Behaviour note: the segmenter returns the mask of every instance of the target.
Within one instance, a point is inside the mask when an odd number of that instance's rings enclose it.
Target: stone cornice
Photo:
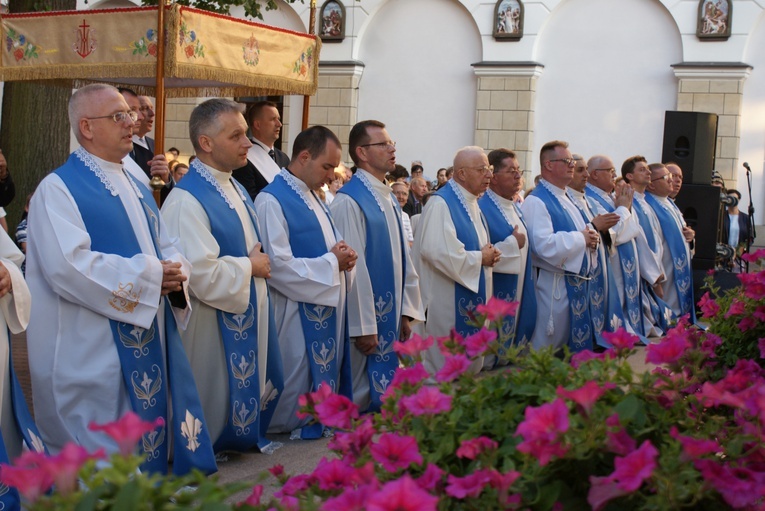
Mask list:
[[[536,77],[541,76],[544,67],[541,63],[529,61],[516,62],[510,61],[481,61],[470,65],[474,68],[475,75],[481,77]]]
[[[751,65],[739,62],[682,62],[671,66],[676,77],[684,79],[711,80],[709,79],[739,79],[744,80],[749,77],[753,68]]]

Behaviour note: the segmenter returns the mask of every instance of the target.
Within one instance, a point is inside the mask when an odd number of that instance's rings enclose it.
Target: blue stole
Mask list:
[[[333,391],[352,399],[352,380],[350,363],[348,329],[346,324],[344,339],[338,340],[334,338],[338,321],[336,308],[310,303],[298,302],[298,306],[312,380],[312,390],[316,391],[321,385],[329,385]],[[314,211],[308,206],[299,190],[294,188],[282,174],[278,174],[272,183],[265,187],[261,192],[271,194],[280,204],[288,226],[290,246],[294,257],[303,258],[317,258],[323,256],[327,251],[322,229]],[[301,437],[305,439],[313,439],[321,437],[325,427],[319,423],[302,427]],[[345,354],[342,361],[338,360],[338,343],[342,343]],[[322,208],[331,221],[330,212]]]
[[[15,422],[27,446],[31,450],[48,454],[48,450],[41,438],[37,427],[32,418],[28,408],[14,368],[12,355],[9,343],[9,375],[12,405]],[[20,501],[18,489],[0,483],[0,509],[20,510]],[[2,434],[0,434],[0,463],[11,464]],[[10,343],[11,334],[8,330],[8,338]]]
[[[266,383],[270,391],[261,403],[262,390],[259,386],[258,353],[258,327],[257,296],[253,278],[250,278],[249,305],[244,313],[238,314],[217,310],[218,323],[225,351],[228,374],[229,402],[229,417],[219,438],[215,440],[215,452],[226,450],[245,451],[257,445],[262,450],[271,442],[264,438],[284,386],[283,371],[271,304],[269,299]],[[228,198],[215,180],[199,160],[192,163],[190,172],[176,186],[187,191],[198,200],[208,217],[212,234],[219,246],[219,256],[248,257],[248,253],[243,229],[237,228],[241,221],[233,205],[228,205]],[[236,188],[244,203],[257,236],[260,240],[254,206],[248,193],[243,193],[241,185],[232,178],[231,182]]]
[[[691,272],[691,263],[687,247],[687,243],[677,225],[677,221],[673,214],[665,208],[653,194],[645,193],[646,201],[653,209],[659,221],[673,261],[675,287],[679,298],[680,316],[690,313],[690,322],[696,324],[696,319],[693,292],[693,280]]]
[[[392,349],[393,343],[399,339],[402,304],[396,302],[396,284],[393,280],[394,270],[394,261],[386,216],[379,203],[374,191],[364,177],[357,172],[352,179],[337,192],[346,194],[356,202],[364,215],[366,227],[365,257],[373,292],[378,340],[377,352],[367,358],[367,372],[370,383],[370,402],[369,411],[374,412],[379,411],[382,404],[382,398],[399,365],[398,358]],[[396,213],[401,250],[402,272],[402,280],[399,287],[403,298],[406,275],[406,257],[403,233],[400,216],[400,207],[394,197],[393,202]]]
[[[465,247],[465,251],[481,251],[480,241],[473,221],[469,215],[461,192],[455,189],[457,185],[451,180],[434,194],[443,198],[448,207],[452,221],[455,227],[457,238]],[[475,307],[486,302],[486,291],[484,270],[482,266],[479,275],[479,286],[477,294],[473,292],[455,281],[454,294],[454,306],[455,328],[456,332],[464,337],[474,334],[480,330],[480,326],[471,323],[475,318]]]
[[[521,304],[515,316],[505,317],[500,328],[500,357],[513,343],[514,339],[518,339],[518,345],[526,344],[532,337],[536,320],[536,310],[537,306],[533,275],[531,269],[531,254],[529,253],[526,262],[524,273],[524,282],[521,294]],[[478,201],[479,206],[486,219],[491,243],[496,244],[503,241],[513,234],[514,226],[509,223],[500,205],[492,195],[493,191],[487,191]],[[501,273],[493,270],[493,293],[497,298],[512,301],[518,301],[518,275]],[[520,210],[513,204],[514,209],[521,223],[526,227]]]
[[[670,306],[656,295],[651,282],[650,284],[641,278],[641,291],[643,295],[647,297],[647,301],[653,321],[665,332],[669,329],[676,318]],[[657,241],[654,236],[652,226],[648,217],[648,213],[643,209],[643,205],[637,199],[633,201],[633,211],[638,217],[639,224],[644,232],[650,249],[655,252],[657,249]],[[646,198],[649,195],[645,194]]]
[[[628,321],[632,329],[641,339],[644,343],[648,340],[644,338],[644,330],[642,318],[642,302],[640,294],[641,289],[638,271],[636,250],[633,241],[617,245],[613,242],[618,254],[623,278],[625,301],[624,307],[618,303],[618,291],[609,266],[608,278],[609,292],[609,317],[613,318],[612,309],[618,306],[622,313],[619,317]],[[587,183],[584,194],[592,201],[597,201],[608,213],[613,213],[617,210],[611,203],[594,190]],[[618,327],[614,327],[609,330],[609,325],[605,328],[610,331],[615,331]],[[613,301],[613,293],[616,293],[617,303]],[[607,264],[611,264],[607,255]]]
[[[169,301],[163,298],[165,309],[165,333],[166,351],[162,349],[156,317],[150,328],[146,329],[127,323],[109,320],[122,368],[122,376],[134,410],[143,420],[152,421],[160,417],[165,420],[165,424],[144,435],[141,443],[146,459],[140,469],[150,472],[166,473],[168,468],[168,442],[166,428],[171,418],[174,436],[173,473],[180,475],[195,469],[209,473],[217,471],[211,440],[203,421],[203,413],[190,367],[183,348]],[[111,185],[102,170],[87,152],[80,148],[72,154],[64,165],[55,171],[65,184],[76,203],[90,238],[92,250],[130,258],[142,252],[128,215],[119,197],[110,191]],[[159,212],[153,199],[145,201],[144,197],[152,197],[151,191],[126,173],[143,207],[155,247],[157,258],[163,258],[159,249]],[[173,408],[168,418],[168,400]],[[172,391],[172,399],[167,398]]]
[[[569,348],[573,352],[593,349],[593,332],[591,327],[590,308],[588,304],[588,289],[587,276],[589,269],[586,253],[579,274],[565,274],[565,281],[569,303],[569,315],[571,332],[569,338]],[[573,220],[560,203],[558,198],[549,191],[543,183],[533,189],[532,194],[544,202],[550,215],[554,232],[569,232],[578,230]]]

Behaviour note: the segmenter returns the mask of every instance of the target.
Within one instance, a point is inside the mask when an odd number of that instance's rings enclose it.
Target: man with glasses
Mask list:
[[[151,178],[157,176],[165,182],[169,182],[169,167],[164,154],[154,157],[153,151],[136,142],[136,138],[143,128],[146,121],[145,109],[142,109],[140,97],[132,90],[127,88],[118,88],[120,92],[136,118],[132,139],[133,144],[131,152],[123,160],[124,167],[135,177],[148,187]],[[154,114],[152,110],[152,119]]]
[[[26,276],[34,298],[27,338],[35,414],[44,440],[55,454],[71,441],[92,451],[101,447],[113,453],[118,447],[102,433],[89,430],[89,423],[111,423],[131,410],[147,421],[163,420],[157,428],[143,436],[140,453],[147,455],[141,470],[167,473],[169,445],[173,443],[173,472],[184,473],[194,468],[209,472],[216,469],[213,452],[190,367],[182,347],[176,322],[185,327],[190,313],[185,286],[190,270],[189,262],[172,245],[150,190],[124,171],[123,160],[132,148],[132,133],[138,118],[115,87],[98,83],[78,89],[69,101],[69,119],[80,146],[64,165],[43,179],[30,202]]]
[[[269,101],[260,101],[251,106],[247,112],[246,116],[252,137],[253,146],[249,149],[246,165],[233,171],[233,177],[245,187],[253,200],[262,189],[270,183],[281,170],[289,165],[290,159],[284,152],[273,146],[279,138],[283,124],[276,103]]]
[[[375,120],[358,122],[351,130],[349,136],[349,153],[357,169],[352,179],[340,189],[331,206],[331,211],[344,240],[359,254],[355,278],[348,294],[348,323],[351,346],[350,352],[353,381],[354,400],[362,411],[380,411],[382,398],[398,367],[398,358],[393,350],[393,342],[407,340],[411,334],[410,321],[424,319],[419,287],[419,279],[412,262],[409,245],[405,238],[399,205],[385,181],[385,175],[395,170],[395,148],[383,123]]]
[[[651,179],[651,172],[644,156],[637,155],[624,160],[621,169],[621,174],[624,179],[633,189],[633,212],[636,216],[641,229],[635,240],[638,257],[638,269],[641,279],[643,330],[646,337],[660,337],[671,325],[673,316],[671,307],[662,299],[664,295],[663,284],[666,280],[662,259],[663,253],[661,228],[653,209],[647,204],[645,193]]]
[[[673,187],[672,192],[668,195],[673,201],[677,196],[682,188],[683,180],[683,174],[682,170],[679,165],[673,162],[668,162],[664,164],[665,166],[672,176],[672,183]]]
[[[518,301],[519,305],[516,315],[504,318],[501,334],[500,345],[504,348],[511,344],[523,345],[531,341],[536,318],[536,299],[527,239],[527,231],[520,209],[513,199],[521,189],[522,175],[516,155],[511,149],[497,149],[489,153],[488,161],[495,168],[488,191],[478,200],[479,206],[487,222],[491,241],[501,253],[500,259],[493,269],[493,296],[509,301]]]
[[[532,343],[535,349],[551,346],[558,350],[567,344],[572,352],[593,348],[594,334],[588,306],[588,285],[592,272],[597,266],[600,237],[597,230],[591,225],[586,223],[578,209],[566,193],[566,188],[573,179],[576,162],[568,148],[568,143],[561,141],[552,141],[543,145],[540,152],[541,176],[539,184],[525,200],[521,208],[529,231],[533,265],[538,269],[537,292],[537,317]]]
[[[640,227],[636,215],[632,215],[633,191],[629,184],[623,182],[616,186],[615,181],[616,173],[613,161],[606,155],[596,155],[589,159],[587,165],[589,173],[585,189],[585,194],[595,214],[616,213],[620,220],[603,233],[604,238],[610,239],[607,247],[610,272],[625,322],[625,327],[629,332],[645,336],[642,318],[642,302],[637,250],[635,239],[640,234]]]
[[[432,196],[424,209],[420,223],[417,227],[414,246],[414,258],[420,278],[422,296],[426,318],[424,328],[425,335],[439,337],[448,336],[453,327],[459,335],[466,337],[478,331],[479,327],[471,324],[475,307],[486,302],[492,294],[492,268],[500,259],[500,251],[492,245],[478,203],[478,197],[488,189],[493,170],[482,148],[471,146],[460,149],[454,156],[454,178]],[[432,374],[438,371],[444,364],[444,358],[438,347],[434,345],[423,356],[424,367]],[[483,362],[479,361],[473,369],[479,371]]]
[[[648,166],[651,172],[651,178],[647,189],[646,202],[654,211],[660,226],[662,234],[661,241],[663,246],[662,257],[662,264],[666,278],[662,285],[664,301],[671,306],[674,314],[679,317],[689,313],[691,322],[695,324],[695,302],[693,296],[693,279],[691,263],[692,256],[689,244],[695,239],[695,232],[687,226],[679,210],[669,198],[673,190],[672,175],[665,165],[657,162]]]
[[[136,130],[133,135],[134,150],[133,151],[134,158],[139,165],[148,175],[151,171],[150,163],[154,156],[155,151],[154,140],[146,135],[152,130],[155,116],[154,108],[150,99],[146,96],[138,96],[140,116],[139,123]]]

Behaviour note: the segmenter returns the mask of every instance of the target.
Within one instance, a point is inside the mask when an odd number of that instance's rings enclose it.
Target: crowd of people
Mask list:
[[[276,104],[257,102],[244,116],[238,103],[214,98],[195,107],[188,122],[195,158],[187,165],[172,165],[145,140],[147,120],[154,115],[149,99],[99,83],[78,89],[70,99],[69,118],[80,148],[40,183],[31,200],[26,235],[26,282],[18,269],[24,257],[9,239],[2,243],[0,298],[4,320],[15,333],[26,326],[36,428],[12,419],[25,414],[9,412],[7,361],[2,399],[2,435],[8,455],[19,453],[21,432],[29,444],[58,452],[68,442],[115,451],[110,439],[88,425],[113,421],[130,411],[161,425],[143,437],[144,469],[164,473],[171,458],[174,472],[215,471],[217,453],[255,449],[268,453],[279,447],[267,435],[290,432],[291,438],[312,439],[331,434],[329,428],[297,413],[302,394],[331,391],[349,397],[364,411],[377,411],[400,363],[392,345],[411,336],[469,336],[477,332],[476,309],[492,297],[520,303],[517,315],[506,317],[499,340],[502,349],[514,344],[582,350],[608,347],[602,333],[624,328],[649,343],[681,315],[695,321],[691,270],[694,236],[671,199],[682,182],[678,167],[633,156],[618,169],[607,155],[595,155],[586,160],[561,141],[547,142],[540,151],[541,178],[531,192],[522,197],[522,170],[512,149],[459,148],[450,168],[439,169],[435,185],[424,180],[420,164],[409,172],[396,164],[396,146],[384,123],[369,119],[352,126],[347,145],[353,168],[341,165],[343,143],[325,126],[312,126],[296,136],[290,157],[274,147],[282,127]],[[425,353],[425,367],[432,375],[443,367],[444,358],[436,344]],[[160,211],[148,186],[153,175],[169,182]],[[475,372],[506,363],[500,354],[472,363]]]

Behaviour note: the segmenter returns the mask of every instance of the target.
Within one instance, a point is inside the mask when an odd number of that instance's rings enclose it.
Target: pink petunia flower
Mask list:
[[[758,346],[760,353],[760,358],[761,358],[765,359],[765,337],[758,339]]]
[[[435,374],[436,381],[441,383],[446,382],[450,382],[456,379],[464,373],[470,367],[471,363],[469,359],[464,354],[459,354],[451,356],[446,356],[443,367]]]
[[[747,316],[742,319],[737,325],[738,328],[741,332],[745,332],[758,326],[758,320],[751,316]]]
[[[761,491],[763,484],[761,475],[743,467],[734,467],[709,459],[694,460],[694,466],[700,472],[707,483],[717,490],[726,502],[734,509],[758,509],[757,505],[762,503],[762,495]]]
[[[684,456],[683,457],[684,461],[695,460],[707,454],[714,454],[722,451],[721,447],[715,440],[698,439],[680,434],[674,425],[670,430],[670,436],[680,442],[683,449]]]
[[[610,332],[602,331],[602,337],[618,351],[632,349],[637,342],[639,342],[639,338],[636,335],[628,333],[622,326],[614,332]]]
[[[356,422],[352,430],[347,432],[337,431],[328,444],[328,448],[336,452],[346,458],[352,463],[356,460],[363,450],[371,441],[375,433],[371,415],[364,415],[360,420]]]
[[[572,355],[570,361],[571,365],[575,368],[579,368],[583,364],[591,360],[604,360],[606,357],[606,352],[600,353],[596,353],[590,350],[583,350]]]
[[[659,343],[651,343],[646,348],[646,362],[654,364],[671,364],[677,362],[686,351],[692,347],[685,335],[669,334],[662,339]]]
[[[429,374],[422,364],[419,362],[410,367],[400,367],[397,369],[392,382],[388,388],[399,388],[404,384],[415,385],[428,378]]]
[[[39,466],[16,466],[5,464],[0,465],[0,482],[10,487],[16,488],[23,497],[32,505],[38,498],[49,490],[53,484],[53,479],[48,472]]]
[[[372,444],[370,450],[373,458],[379,463],[389,472],[393,473],[401,469],[407,469],[412,463],[421,464],[423,459],[420,453],[416,439],[412,436],[403,436],[393,433],[386,433],[381,435],[377,442]]]
[[[414,395],[403,397],[400,402],[407,410],[415,416],[426,415],[435,415],[440,413],[450,411],[453,397],[442,393],[438,388],[430,386],[422,386]]]
[[[58,455],[49,457],[41,457],[39,464],[41,468],[49,474],[54,482],[57,492],[63,495],[67,495],[76,489],[77,483],[78,473],[86,462],[93,459],[106,459],[106,454],[104,449],[100,449],[91,455],[84,447],[71,443],[67,443],[63,448]]]
[[[318,421],[327,426],[347,430],[351,429],[351,420],[359,418],[359,413],[358,406],[346,397],[338,394],[332,394],[315,406]]]
[[[416,481],[423,490],[434,491],[441,481],[445,472],[436,465],[429,462],[424,472]]]
[[[253,488],[251,493],[243,503],[245,505],[256,507],[260,505],[262,496],[265,488],[261,485],[255,485]]]
[[[164,419],[160,417],[151,422],[142,420],[138,415],[131,411],[127,413],[116,421],[101,425],[91,422],[88,427],[93,431],[102,431],[112,438],[117,443],[121,456],[128,457],[133,453],[138,442],[144,434],[148,433],[164,425]]]
[[[279,464],[277,464],[268,469],[268,470],[273,476],[278,478],[283,475],[284,475],[284,469],[283,465]]]
[[[412,334],[411,338],[403,342],[395,341],[393,347],[394,352],[400,355],[413,357],[414,358],[431,347],[435,341],[434,337],[430,336],[424,339],[417,334]]]
[[[590,485],[587,500],[594,511],[599,511],[603,509],[610,500],[629,494],[625,490],[621,489],[617,481],[610,477],[605,477],[589,476]]]
[[[625,456],[636,449],[636,442],[621,425],[618,414],[614,413],[606,420],[607,432],[606,446],[609,451],[619,455]]]
[[[339,489],[343,489],[347,486],[352,475],[355,471],[355,468],[349,465],[346,461],[338,459],[327,460],[327,458],[323,457],[312,472],[313,478],[320,489],[327,491]]]
[[[462,343],[465,348],[467,355],[471,357],[476,357],[485,353],[489,349],[489,344],[497,338],[497,332],[482,328],[482,329],[464,339],[463,343]]]
[[[491,297],[486,304],[479,304],[476,308],[476,312],[485,316],[491,322],[499,321],[508,316],[516,316],[519,305],[519,302],[515,301],[508,301],[494,297]]]
[[[568,409],[563,399],[559,398],[554,401],[537,407],[528,406],[525,410],[525,420],[518,425],[515,435],[525,438],[516,448],[520,451],[526,453],[538,459],[540,466],[544,466],[551,460],[553,456],[558,457],[565,455],[569,448],[560,442],[559,437],[569,429]]]
[[[483,469],[462,477],[455,476],[450,474],[447,478],[447,485],[445,491],[447,495],[460,499],[464,499],[468,497],[474,498],[479,496],[485,487],[492,482],[491,470]]]
[[[373,485],[367,485],[352,489],[346,488],[341,494],[336,497],[328,498],[321,506],[321,511],[365,511],[367,503],[370,497],[378,489]]]
[[[569,391],[560,386],[556,389],[557,396],[573,401],[582,407],[586,415],[590,414],[597,400],[608,390],[615,388],[614,383],[606,383],[601,387],[597,382],[590,380],[581,387],[577,389]]]
[[[743,301],[737,300],[733,300],[728,310],[723,317],[728,318],[734,315],[739,315],[743,314],[746,310],[746,305]]]
[[[657,449],[652,445],[650,441],[646,440],[638,449],[624,457],[616,457],[614,462],[615,466],[615,470],[611,476],[619,481],[619,486],[624,490],[630,492],[634,492],[641,486],[645,479],[650,477],[657,465],[656,460],[659,453]]]
[[[387,483],[377,492],[372,495],[367,501],[367,511],[436,511],[437,508],[438,498],[421,489],[411,478],[408,474],[400,478]]]
[[[698,305],[702,312],[702,317],[710,318],[715,316],[720,312],[720,308],[716,301],[712,298],[709,292],[706,292],[701,298],[698,303]]]
[[[463,441],[458,449],[457,448],[456,455],[460,458],[465,458],[473,460],[477,458],[482,453],[489,450],[494,450],[498,448],[498,443],[490,438],[483,436],[478,437]]]

